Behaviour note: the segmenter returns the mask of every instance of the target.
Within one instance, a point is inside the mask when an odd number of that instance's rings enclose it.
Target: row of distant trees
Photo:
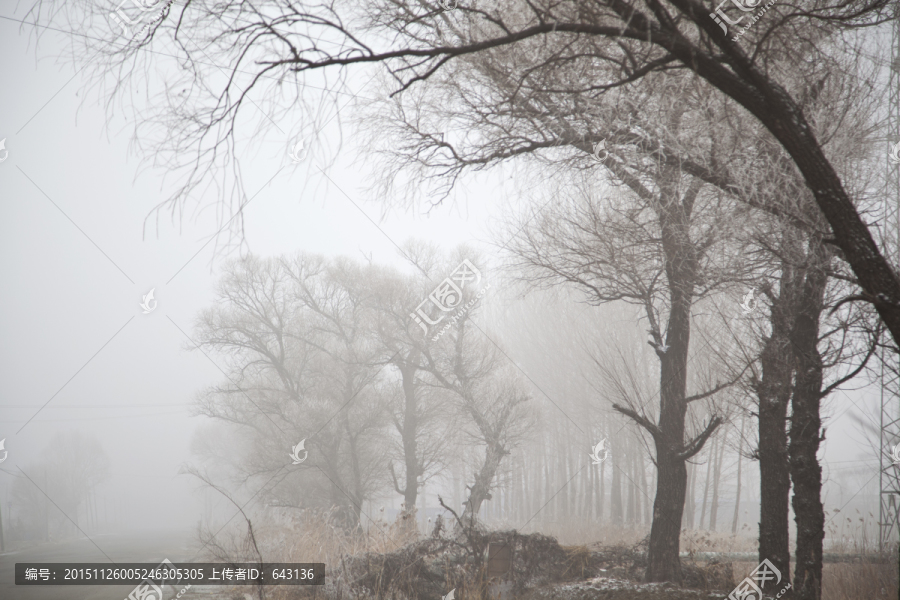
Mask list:
[[[56,540],[77,535],[82,531],[89,531],[107,520],[98,507],[98,488],[109,476],[109,459],[101,444],[94,437],[75,431],[58,433],[34,461],[21,465],[14,477],[8,505],[3,512],[8,516],[4,526],[7,541],[26,540]]]
[[[411,513],[423,484],[433,478],[440,490],[449,479],[460,475],[466,487],[461,508],[472,517],[485,500],[505,498],[504,520],[513,525],[582,519],[626,525],[648,523],[655,480],[649,453],[633,427],[612,415],[592,385],[603,377],[581,344],[602,328],[577,341],[545,330],[562,326],[576,332],[567,315],[555,323],[526,308],[501,325],[494,317],[516,303],[511,294],[492,293],[489,307],[478,301],[458,323],[435,343],[432,335],[443,322],[425,336],[412,313],[440,274],[450,274],[466,254],[465,248],[446,258],[425,245],[409,244],[405,255],[423,270],[410,275],[345,259],[330,260],[305,254],[269,259],[250,258],[230,263],[217,289],[217,304],[200,316],[194,342],[227,362],[229,379],[203,393],[199,405],[201,413],[232,425],[239,443],[230,451],[220,442],[222,430],[210,431],[196,447],[211,469],[226,464],[236,468],[237,481],[259,485],[274,478],[281,483],[263,487],[265,502],[271,506],[342,508],[337,514],[348,528],[360,523],[366,504],[397,493]],[[479,385],[480,396],[464,397],[465,387],[453,385],[460,373],[462,381],[504,376],[509,386],[537,394],[548,393],[551,400],[525,410],[523,396],[503,396],[504,389]],[[719,452],[697,507],[700,521],[714,527],[718,504],[723,452]],[[558,375],[527,369],[541,384],[526,380],[509,355],[554,365]],[[589,466],[587,450],[604,437],[612,451],[606,462]],[[287,450],[302,438],[310,455],[301,468],[292,466]],[[559,298],[552,304],[564,314],[570,298]],[[460,307],[472,299],[478,287],[465,290]],[[534,414],[540,414],[540,427],[528,427]],[[515,331],[532,333],[518,344]],[[573,433],[573,419],[586,427]],[[621,326],[623,341],[632,325]],[[281,477],[295,467],[299,474]]]

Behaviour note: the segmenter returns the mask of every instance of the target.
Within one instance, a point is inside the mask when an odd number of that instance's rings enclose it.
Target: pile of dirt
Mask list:
[[[489,544],[502,544],[510,557],[509,572],[500,578],[512,584],[513,597],[538,599],[621,598],[650,598],[690,599],[708,597],[708,592],[734,589],[731,563],[707,564],[688,562],[683,563],[684,585],[678,588],[669,584],[641,584],[646,565],[646,553],[642,547],[561,546],[555,538],[540,534],[523,534],[516,531],[490,531],[475,529],[447,536],[421,540],[389,553],[372,553],[344,558],[340,565],[330,566],[324,595],[329,598],[363,598],[377,600],[440,598],[454,588],[459,600],[481,597],[497,579],[487,580],[487,553]]]

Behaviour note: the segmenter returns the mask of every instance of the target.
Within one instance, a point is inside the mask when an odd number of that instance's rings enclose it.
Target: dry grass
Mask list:
[[[649,526],[640,525],[632,527],[616,526],[599,523],[561,523],[546,523],[538,527],[536,532],[556,538],[560,544],[570,546],[594,546],[598,544],[605,546],[621,546],[634,547],[646,540],[649,535]],[[757,548],[757,541],[748,526],[735,535],[718,532],[691,530],[683,530],[681,540],[681,551],[686,552],[755,552]]]
[[[322,562],[333,565],[338,563],[342,556],[356,555],[368,552],[386,553],[395,551],[417,540],[415,528],[407,527],[405,521],[399,519],[391,523],[377,521],[364,528],[360,527],[351,531],[345,530],[335,523],[330,512],[307,511],[273,511],[265,515],[253,525],[262,554],[267,562]]]
[[[889,562],[826,563],[823,567],[822,600],[893,600],[898,597],[898,565],[896,557]],[[744,578],[758,565],[756,563],[736,562],[733,566],[736,578]]]
[[[422,537],[404,521],[387,522],[379,521],[349,533],[333,522],[330,512],[271,511],[256,516],[253,521],[257,543],[265,562],[324,562],[330,570],[343,564],[351,557],[396,553]],[[896,553],[889,562],[864,562],[825,564],[823,572],[823,600],[892,600],[898,597],[898,562]],[[628,528],[603,525],[572,525],[554,524],[542,530],[542,534],[556,536],[565,547],[565,566],[560,568],[577,579],[581,572],[588,573],[591,553],[600,545],[606,548],[617,546],[624,548],[639,546],[649,532],[644,528]],[[746,535],[733,536],[714,532],[684,531],[681,543],[684,552],[756,552],[756,540]],[[872,541],[865,536],[865,526],[855,530],[856,537],[847,536],[848,529],[833,531],[832,540],[840,540],[840,544],[830,545],[825,552],[864,555],[871,554]],[[266,589],[266,600],[297,600],[303,598],[324,598],[331,593],[321,587],[285,587]],[[255,550],[247,543],[246,528],[236,527],[228,547],[219,547],[220,552],[227,551],[229,559],[250,562],[257,560]],[[739,581],[757,566],[755,562],[733,563],[734,579]],[[244,593],[256,594],[252,587],[223,591],[221,598],[231,598],[229,593],[237,593],[236,598],[244,598]],[[471,596],[478,596],[476,589],[459,591],[469,591]]]
[[[896,559],[886,563],[838,564],[825,564],[823,568],[823,589],[822,600],[854,600],[858,599],[875,600],[892,600],[898,597],[898,564]]]
[[[862,558],[858,562],[827,564],[823,565],[823,600],[848,600],[860,598],[875,600],[892,600],[898,597],[899,578],[897,546],[887,562],[866,562],[866,556],[871,556],[877,561],[878,539],[870,534],[878,528],[877,520],[872,513],[864,514],[857,510],[848,514],[835,509],[827,524],[828,542],[825,549],[826,553],[858,555]]]
[[[682,534],[680,546],[682,552],[721,552],[725,553],[734,552],[756,552],[758,548],[758,543],[756,539],[745,535],[736,535],[707,531],[685,530]]]
[[[838,509],[833,509],[830,513],[826,512],[826,530],[827,534],[825,552],[832,553],[863,554],[877,550],[878,544],[878,538],[877,533],[872,537],[871,532],[878,532],[878,520],[871,512],[865,515],[856,509],[851,513],[843,513]]]
[[[415,541],[418,537],[414,526],[409,528],[408,522],[399,518],[391,524],[381,520],[348,532],[335,522],[332,511],[297,510],[280,510],[274,509],[253,515],[251,519],[257,546],[264,562],[275,563],[325,563],[329,570],[349,557],[372,553],[384,554],[397,551]],[[216,536],[219,541],[208,546],[209,558],[217,561],[256,562],[259,557],[248,539],[246,523],[236,524]],[[266,600],[295,600],[303,598],[325,598],[323,586],[280,586],[266,589]],[[253,586],[215,590],[220,594],[217,598],[243,600],[248,596],[257,598],[257,591]]]

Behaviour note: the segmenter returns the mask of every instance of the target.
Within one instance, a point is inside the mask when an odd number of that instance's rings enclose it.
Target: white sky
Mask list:
[[[152,224],[142,240],[145,216],[173,190],[157,169],[137,174],[138,159],[126,153],[131,131],[121,119],[104,134],[105,111],[93,102],[82,103],[83,79],[71,67],[58,65],[51,59],[36,60],[27,29],[20,33],[18,23],[0,19],[0,82],[0,139],[5,138],[9,156],[0,166],[0,277],[4,292],[0,298],[0,364],[0,433],[10,454],[2,470],[12,474],[36,457],[54,432],[74,428],[97,435],[110,456],[115,482],[134,481],[128,503],[189,524],[197,519],[185,506],[184,485],[161,485],[174,479],[180,464],[189,460],[189,441],[201,418],[186,418],[194,392],[221,379],[222,375],[202,354],[183,350],[195,314],[212,300],[213,243],[199,250],[218,226],[211,210],[175,223],[162,219],[158,238]],[[401,244],[412,235],[448,248],[477,238],[492,201],[485,186],[469,196],[471,210],[451,202],[427,216],[394,213],[379,223],[381,207],[362,194],[361,168],[343,160],[352,157],[350,136],[328,174],[340,187],[319,185],[324,177],[314,163],[287,167],[245,207],[247,242],[254,253],[271,255],[302,250],[362,259],[362,251],[378,262],[404,266],[392,241]],[[260,152],[242,164],[248,181],[267,181],[289,160]],[[41,42],[39,56],[51,56],[63,43],[63,34],[51,32]],[[144,316],[138,303],[154,287],[159,308]],[[4,477],[1,501],[5,502],[9,476]],[[6,16],[22,13],[5,7]],[[248,195],[260,189],[249,184]],[[377,228],[359,209],[378,223]],[[37,417],[17,432],[37,412]]]

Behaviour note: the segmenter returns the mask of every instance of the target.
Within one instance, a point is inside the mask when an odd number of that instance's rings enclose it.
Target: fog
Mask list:
[[[540,479],[543,471],[534,457],[547,455],[572,476],[588,458],[595,444],[606,438],[611,457],[638,456],[627,470],[646,479],[622,483],[622,516],[631,505],[626,541],[635,543],[649,534],[656,479],[651,439],[612,406],[611,388],[593,362],[627,355],[648,387],[656,384],[659,368],[641,311],[621,303],[593,303],[577,288],[511,279],[509,247],[547,200],[523,201],[533,181],[527,167],[503,167],[461,175],[445,200],[431,208],[425,200],[408,209],[378,196],[371,186],[380,168],[368,158],[369,131],[361,131],[351,111],[379,86],[362,79],[349,81],[358,96],[332,106],[309,159],[295,166],[287,156],[292,132],[302,125],[303,111],[275,125],[287,135],[269,135],[241,148],[240,167],[246,192],[239,231],[216,186],[196,187],[183,207],[153,211],[173,195],[179,182],[164,166],[140,164],[146,151],[123,110],[108,110],[95,91],[87,91],[88,75],[55,58],[71,50],[68,32],[22,24],[23,6],[8,5],[0,21],[0,136],[9,155],[0,165],[0,365],[0,434],[9,457],[0,464],[0,503],[6,559],[49,557],[51,545],[81,539],[104,551],[127,537],[130,546],[152,549],[141,561],[159,561],[164,553],[190,560],[204,547],[198,527],[242,533],[243,521],[233,502],[186,471],[203,468],[249,510],[278,504],[270,497],[253,499],[253,490],[268,489],[249,475],[265,459],[290,464],[291,447],[260,450],[262,441],[202,412],[203,391],[234,381],[234,354],[198,347],[201,315],[223,301],[217,290],[237,258],[279,259],[300,254],[382,267],[411,280],[421,274],[408,258],[408,244],[429,244],[450,267],[462,246],[492,286],[473,312],[508,373],[528,398],[521,437],[498,472],[479,516],[489,526],[559,536],[560,542],[583,544],[579,518],[554,503],[544,512],[543,501],[583,494],[594,482],[530,489],[522,474]],[[817,456],[823,469],[822,497],[827,515],[825,546],[862,535],[871,549],[878,539],[879,441],[862,422],[877,430],[881,389],[862,375],[828,396],[821,406],[825,435]],[[749,458],[756,423],[754,409],[728,409],[729,428],[717,532],[731,535],[739,448],[744,454],[737,530],[749,540],[758,537],[761,485],[758,462]],[[418,533],[428,537],[441,508],[437,496],[461,514],[475,454],[467,426],[457,414],[435,417],[448,441],[419,492]],[[365,527],[399,518],[403,500],[383,468],[362,500],[360,521]],[[710,445],[696,456],[692,523],[699,532],[700,502],[706,512]],[[52,482],[75,468],[96,469],[96,480],[68,512],[67,487]],[[53,502],[43,530],[29,519],[17,481],[39,502]],[[26,596],[5,569],[1,588],[12,598],[65,598],[67,588],[50,588],[46,596]],[[722,331],[714,329],[691,338],[699,354]],[[141,303],[152,289],[156,306],[146,315]],[[388,421],[380,434],[386,443],[398,437]],[[258,115],[248,118],[243,136],[252,137]],[[386,388],[400,379],[381,372]],[[160,531],[176,540],[169,552]],[[740,436],[742,416],[747,420],[743,447]],[[322,451],[307,441],[309,455]],[[845,514],[860,522],[844,526]]]
[[[103,501],[116,508],[116,528],[193,527],[202,513],[203,501],[189,477],[178,476],[179,467],[190,460],[191,437],[205,419],[189,415],[196,392],[223,377],[216,365],[198,352],[186,351],[187,338],[197,312],[209,303],[219,255],[211,238],[223,225],[210,211],[175,221],[146,222],[149,212],[166,196],[162,173],[135,174],[136,160],[128,155],[129,136],[120,122],[107,125],[102,109],[78,97],[78,81],[47,59],[36,64],[27,35],[19,35],[16,23],[5,22],[3,78],[17,92],[3,95],[0,104],[10,158],[2,164],[2,275],[7,293],[3,295],[2,327],[4,372],[0,421],[9,456],[4,465],[3,497],[8,499],[10,476],[48,445],[59,432],[75,430],[99,439],[110,460],[110,477],[103,485]],[[499,183],[470,182],[473,191],[427,215],[393,214],[379,221],[379,207],[357,195],[363,183],[350,138],[328,174],[352,197],[348,198],[313,165],[282,170],[245,210],[246,250],[266,257],[300,250],[408,267],[395,246],[413,235],[446,247],[482,239],[491,208],[500,204]],[[281,154],[251,158],[247,176],[265,183],[285,162]],[[152,287],[159,308],[144,316],[139,302]],[[59,51],[64,41],[43,39],[45,52]],[[36,108],[60,91],[56,98],[35,116]]]

